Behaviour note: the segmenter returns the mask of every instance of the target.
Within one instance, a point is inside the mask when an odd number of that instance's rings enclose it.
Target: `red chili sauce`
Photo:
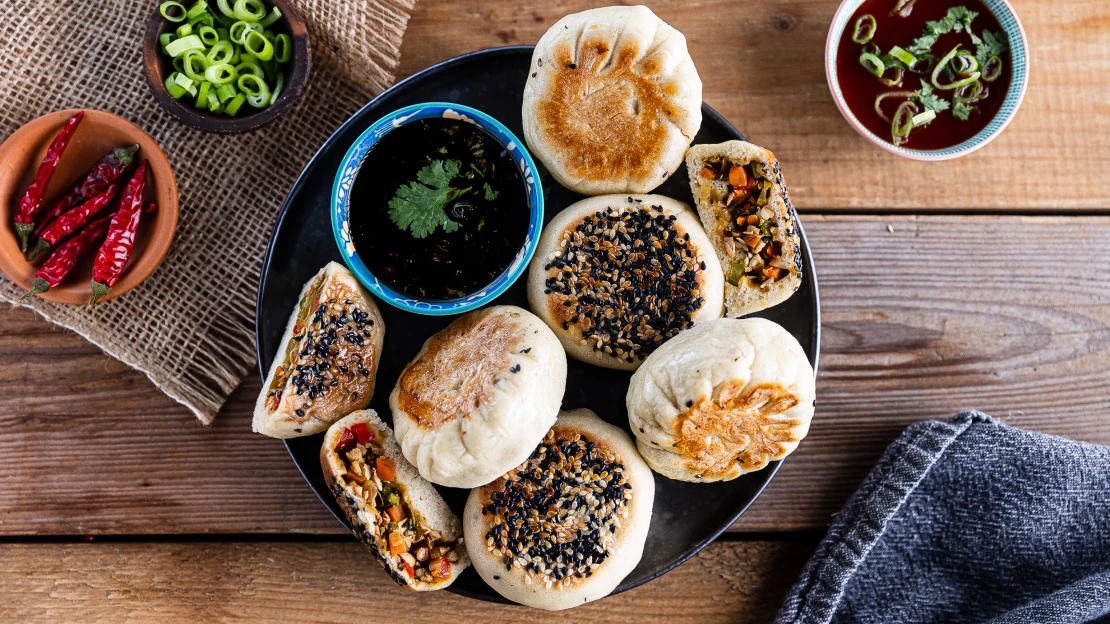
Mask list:
[[[878,46],[879,55],[888,55],[894,46],[909,50],[916,39],[924,34],[928,22],[942,20],[951,8],[962,6],[978,14],[971,22],[972,32],[983,39],[983,31],[990,31],[1006,42],[1005,34],[998,21],[980,0],[915,0],[907,17],[891,13],[898,0],[866,0],[848,22],[838,48],[837,61],[838,81],[849,109],[866,128],[886,142],[894,144],[891,121],[884,120],[875,110],[875,100],[883,92],[916,91],[931,80],[932,70],[925,72],[904,71],[901,86],[887,86],[861,64],[860,57],[865,45],[852,41],[856,23],[861,16],[870,14],[877,20],[874,34],[868,43]],[[966,120],[957,119],[953,114],[953,90],[933,89],[934,94],[950,104],[948,110],[937,112],[935,120],[911,130],[908,140],[901,146],[911,149],[932,150],[952,147],[970,138],[983,129],[998,113],[1010,84],[1012,71],[1012,58],[1008,47],[997,55],[1001,61],[1001,73],[992,81],[980,81],[985,92],[967,105],[973,107]],[[966,31],[953,31],[938,37],[929,51],[939,62],[956,44],[974,54],[978,48]],[[882,109],[888,118],[893,118],[896,108],[908,98],[891,96],[883,100]],[[941,84],[952,83],[953,76],[941,76]],[[918,101],[917,113],[927,109]]]

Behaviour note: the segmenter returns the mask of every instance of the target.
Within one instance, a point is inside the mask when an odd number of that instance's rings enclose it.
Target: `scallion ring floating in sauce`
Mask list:
[[[870,14],[866,14],[859,17],[855,23],[852,37],[852,41],[859,44],[864,44],[870,41],[873,37],[876,31],[877,26],[877,22],[874,16]]]
[[[896,65],[890,65],[885,68],[880,80],[883,84],[889,87],[896,87],[901,85],[903,80],[904,74],[902,68]]]
[[[965,77],[950,83],[944,84],[939,81],[939,76],[945,68],[957,55],[959,51],[959,45],[957,45],[938,62],[932,73],[931,78],[932,85],[937,89],[942,90],[953,90],[978,80],[980,75],[979,71],[973,71]]]
[[[863,52],[859,58],[860,64],[871,73],[877,77],[881,78],[884,72],[885,68],[884,64],[880,58],[874,54],[867,52]]]
[[[983,66],[981,78],[987,82],[992,82],[998,78],[1002,70],[1002,63],[999,56],[991,56]]]
[[[917,112],[917,106],[915,102],[908,100],[901,103],[896,110],[891,126],[893,143],[896,145],[901,145],[908,141],[911,132],[914,126],[913,119]]]

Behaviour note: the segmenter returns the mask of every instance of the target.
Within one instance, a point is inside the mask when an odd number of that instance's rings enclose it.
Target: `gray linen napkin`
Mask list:
[[[776,624],[990,622],[994,624],[1056,624],[1110,621],[1110,448],[1008,427],[979,412],[965,412],[945,422],[925,421],[912,425],[894,442],[841,512],[789,594],[777,618]]]

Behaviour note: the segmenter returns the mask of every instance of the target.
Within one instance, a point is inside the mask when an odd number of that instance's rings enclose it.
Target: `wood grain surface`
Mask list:
[[[843,119],[829,94],[824,71],[824,43],[838,0],[778,0],[738,2],[734,0],[644,0],[662,18],[684,33],[704,86],[703,97],[754,142],[773,150],[782,162],[793,200],[803,211],[833,211],[847,209],[903,210],[914,213],[944,210],[1098,211],[1110,208],[1110,176],[1105,175],[1110,138],[1110,3],[1085,0],[1016,0],[1012,1],[1027,33],[1031,51],[1028,95],[1011,125],[989,145],[967,157],[942,163],[919,163],[888,154],[861,138]],[[438,0],[419,4],[403,44],[401,74],[406,76],[434,63],[476,49],[514,44],[534,44],[548,27],[564,15],[606,3],[586,0],[487,2]]]
[[[977,406],[1013,425],[1098,443],[1110,443],[1110,280],[1110,217],[813,216],[803,219],[814,252],[822,295],[823,340],[816,416],[809,436],[734,529],[822,531],[888,444],[910,423]],[[0,535],[111,533],[142,534],[286,532],[337,533],[343,531],[302,480],[280,442],[250,433],[250,416],[260,381],[251,375],[211,428],[200,427],[186,410],[161,394],[144,378],[71,333],[53,328],[24,310],[0,309],[0,393],[8,407],[0,416]]]
[[[7,597],[2,611],[6,621],[196,622],[201,621],[300,622],[516,622],[544,616],[541,612],[520,607],[480,602],[441,591],[418,594],[395,585],[357,542],[333,543],[23,544],[0,546],[0,593]],[[652,623],[656,622],[769,623],[814,546],[810,543],[774,542],[716,543],[671,573],[647,585],[557,615],[560,622]]]

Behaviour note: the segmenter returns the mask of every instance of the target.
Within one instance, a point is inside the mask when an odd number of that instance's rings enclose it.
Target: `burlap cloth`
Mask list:
[[[214,136],[182,126],[158,106],[143,77],[142,39],[153,0],[39,0],[31,2],[0,0],[0,123],[0,136],[7,137],[24,123],[53,110],[78,107],[106,110],[136,123],[158,142],[173,165],[180,191],[181,214],[174,243],[162,264],[150,278],[127,294],[90,309],[34,301],[28,305],[45,318],[81,334],[113,356],[144,372],[165,393],[190,408],[205,425],[211,422],[228,395],[255,362],[254,339],[255,301],[262,256],[276,213],[299,172],[330,133],[363,104],[390,84],[398,61],[402,36],[415,0],[297,0],[296,5],[309,26],[313,58],[310,82],[298,104],[281,118],[263,129],[237,136]],[[0,296],[12,302],[22,291],[7,279],[0,279]]]

